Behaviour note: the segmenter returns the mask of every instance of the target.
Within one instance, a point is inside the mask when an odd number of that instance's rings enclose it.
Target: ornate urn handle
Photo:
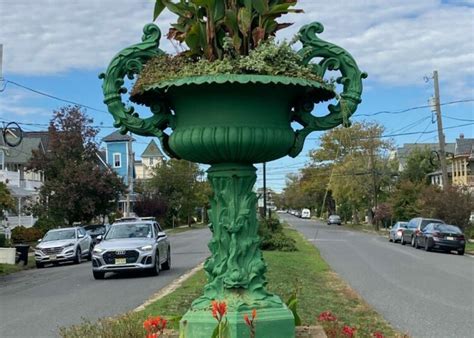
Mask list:
[[[314,22],[301,28],[299,32],[300,37],[303,47],[298,53],[303,59],[304,64],[309,64],[313,67],[313,72],[323,78],[326,70],[339,70],[342,76],[337,78],[336,82],[343,85],[343,91],[338,97],[339,100],[337,105],[329,105],[329,109],[330,113],[322,117],[317,117],[311,114],[314,107],[314,101],[309,98],[303,98],[295,105],[292,120],[301,124],[304,128],[296,132],[295,144],[288,155],[295,157],[300,153],[303,147],[305,139],[310,133],[314,131],[331,129],[341,124],[347,127],[350,126],[349,118],[356,110],[358,105],[361,101],[362,88],[362,79],[368,77],[366,73],[360,71],[355,60],[347,51],[340,47],[320,39],[316,34],[323,33],[324,29],[322,23]],[[310,61],[314,58],[323,58],[318,64],[310,64]]]
[[[140,118],[138,114],[133,107],[127,107],[122,101],[122,94],[127,93],[127,89],[123,87],[125,75],[132,80],[136,74],[140,73],[145,63],[153,57],[165,53],[157,47],[159,47],[159,41],[161,37],[161,33],[158,27],[154,24],[146,24],[143,30],[142,42],[128,47],[119,52],[111,61],[105,73],[100,73],[99,78],[104,80],[102,86],[104,97],[104,102],[107,106],[109,111],[114,117],[114,127],[119,128],[120,133],[124,134],[130,131],[136,134],[144,136],[155,136],[159,138],[164,151],[172,157],[177,157],[170,149],[168,145],[168,135],[163,131],[172,124],[173,116],[164,101],[150,106],[153,116],[144,119]]]

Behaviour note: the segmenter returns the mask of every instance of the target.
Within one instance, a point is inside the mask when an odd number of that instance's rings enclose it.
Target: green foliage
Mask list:
[[[231,55],[248,55],[250,51],[259,46],[262,42],[275,35],[278,30],[290,26],[290,23],[278,23],[276,19],[287,13],[301,13],[302,10],[290,8],[295,6],[298,1],[283,0],[181,0],[177,3],[170,0],[156,0],[153,16],[153,20],[157,19],[165,8],[178,16],[177,22],[171,25],[167,37],[180,43],[185,43],[189,49],[182,54],[189,56],[206,59],[212,61]],[[231,46],[232,52],[226,44]]]
[[[3,215],[4,210],[10,210],[14,208],[15,208],[15,204],[14,200],[9,191],[5,183],[1,182],[0,183],[0,216],[4,216]]]
[[[287,301],[286,304],[294,316],[295,326],[300,326],[302,323],[301,319],[297,311],[298,303],[297,290],[294,291],[294,292]]]
[[[393,191],[389,200],[389,204],[391,205],[392,213],[393,217],[395,221],[407,221],[414,217],[419,216],[420,212],[418,204],[418,199],[421,195],[422,185],[414,183],[410,181],[401,181],[396,187],[394,191]]]
[[[289,252],[298,250],[293,239],[287,236],[283,231],[283,227],[277,219],[266,219],[260,221],[259,230],[259,235],[261,239],[260,249],[264,250],[273,251],[278,251]]]
[[[0,234],[0,247],[10,247],[7,244],[7,240],[4,234]]]
[[[420,212],[422,216],[443,219],[446,223],[456,225],[464,229],[469,228],[469,218],[471,213],[474,208],[474,197],[471,191],[465,188],[455,187],[448,187],[446,191],[434,186],[426,186],[420,195],[418,203],[420,207]]]
[[[238,55],[232,58],[228,57],[222,59],[211,61],[204,59],[197,60],[183,55],[174,56],[166,55],[160,55],[150,60],[145,66],[132,91],[132,95],[139,93],[148,86],[158,82],[169,81],[181,78],[205,75],[228,74],[252,74],[296,77],[321,82],[323,81],[320,77],[313,73],[311,66],[302,65],[302,58],[291,47],[289,43],[285,42],[278,44],[272,39],[260,44],[260,45],[245,56]]]
[[[428,174],[438,169],[436,165],[432,164],[432,161],[430,161],[431,155],[431,150],[428,148],[416,148],[412,151],[411,151],[406,160],[406,164],[400,178],[409,180],[415,183],[422,183],[429,184],[429,179],[427,175]]]
[[[22,226],[18,226],[18,227],[13,228],[11,235],[12,242],[17,243],[21,243],[25,242],[28,243],[35,242],[39,239],[42,238],[44,233],[39,229],[34,227],[30,228],[26,228]]]
[[[66,106],[54,111],[48,130],[50,136],[49,149],[47,153],[35,151],[28,165],[30,169],[44,172],[46,180],[39,192],[39,201],[33,208],[33,213],[44,220],[50,220],[52,224],[62,225],[66,223],[71,224],[75,222],[88,222],[96,216],[105,215],[115,209],[115,204],[121,193],[125,193],[125,187],[122,181],[112,170],[102,169],[98,166],[96,137],[98,130],[90,125],[94,122],[77,106]]]
[[[192,218],[197,207],[202,207],[207,205],[211,191],[208,183],[202,179],[203,173],[199,168],[198,164],[182,160],[170,159],[154,169],[154,175],[145,189],[150,194],[165,201],[167,206],[164,217],[166,226],[171,226],[173,216],[178,218],[185,219],[188,224],[191,224]]]

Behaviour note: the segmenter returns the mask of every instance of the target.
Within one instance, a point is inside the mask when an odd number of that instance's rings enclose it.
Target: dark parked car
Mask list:
[[[95,224],[91,225],[87,225],[83,227],[86,231],[91,237],[93,246],[95,246],[98,242],[98,238],[97,240],[98,235],[103,237],[110,226],[107,224],[108,225],[102,224]]]
[[[330,215],[327,222],[328,225],[334,224],[341,225],[341,219],[339,215]]]
[[[430,223],[437,223],[444,224],[444,221],[438,219],[434,219],[417,217],[410,220],[407,225],[407,229],[403,230],[402,237],[400,243],[404,245],[409,242],[414,248],[418,237],[426,226]]]
[[[394,243],[401,240],[403,232],[407,227],[408,222],[398,222],[390,229],[389,234],[389,241],[391,242],[393,241]]]
[[[464,255],[466,242],[465,237],[461,230],[456,226],[452,225],[435,223],[430,223],[425,227],[420,236],[418,236],[415,246],[416,248],[423,247],[426,251],[430,251],[433,249],[437,249],[447,251],[456,251],[460,255]]]

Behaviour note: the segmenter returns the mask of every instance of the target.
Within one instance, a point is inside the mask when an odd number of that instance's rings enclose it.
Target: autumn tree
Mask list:
[[[165,199],[168,205],[167,218],[169,223],[170,217],[174,216],[186,219],[187,224],[191,224],[191,218],[194,213],[196,208],[205,206],[208,202],[210,191],[210,187],[208,183],[203,180],[203,173],[198,164],[183,160],[170,159],[154,169],[153,176],[147,187],[148,191],[158,197]]]
[[[5,183],[1,182],[0,183],[0,217],[4,217],[4,211],[7,210],[13,209],[15,207],[15,203],[13,198],[10,193]]]
[[[31,170],[44,172],[45,181],[39,192],[39,202],[33,209],[34,213],[45,223],[49,225],[61,225],[65,223],[70,225],[74,222],[88,222],[97,216],[104,216],[115,209],[119,195],[125,191],[125,187],[121,179],[109,168],[101,168],[98,164],[96,137],[98,130],[91,125],[93,120],[86,116],[85,112],[76,106],[66,106],[55,111],[48,127],[49,139],[48,152],[35,151],[28,165]]]
[[[427,148],[416,148],[412,150],[406,159],[406,164],[401,175],[401,179],[409,180],[415,183],[422,183],[429,184],[428,174],[438,169],[438,166],[432,161],[431,154],[431,149]]]

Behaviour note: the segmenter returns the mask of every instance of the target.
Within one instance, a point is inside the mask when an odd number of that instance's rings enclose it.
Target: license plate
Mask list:
[[[115,260],[115,264],[126,264],[126,258],[116,258]]]
[[[449,237],[448,235],[447,240],[454,240],[454,238],[450,236]]]
[[[49,256],[50,260],[56,260],[57,258],[57,256],[55,255],[51,255]]]

